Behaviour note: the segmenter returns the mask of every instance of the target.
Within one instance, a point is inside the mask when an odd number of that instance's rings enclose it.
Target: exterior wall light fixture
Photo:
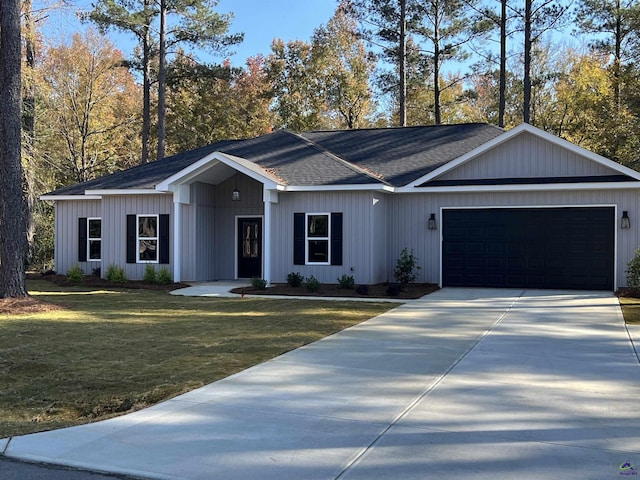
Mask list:
[[[630,220],[628,215],[628,211],[623,211],[623,213],[621,221],[621,229],[630,229]]]
[[[232,193],[232,201],[240,201],[240,191],[238,190],[237,183],[237,172],[235,175],[235,188]]]
[[[430,230],[436,230],[437,227],[436,222],[435,214],[433,213],[431,213],[429,218],[427,222],[427,228]]]

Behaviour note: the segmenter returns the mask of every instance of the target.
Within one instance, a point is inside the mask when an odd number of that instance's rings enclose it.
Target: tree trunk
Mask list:
[[[621,109],[621,95],[620,91],[621,73],[621,47],[623,35],[622,32],[622,16],[620,0],[616,0],[616,11],[615,16],[616,20],[616,24],[614,52],[614,60],[613,71],[614,81],[613,79],[614,99],[617,113],[619,113]]]
[[[150,122],[150,115],[151,111],[150,104],[150,70],[151,52],[150,27],[148,24],[144,26],[143,49],[143,117],[141,137],[142,141],[142,148],[141,163],[144,164],[148,162],[149,152]],[[146,15],[149,8],[150,0],[144,0],[144,10]]]
[[[523,113],[523,121],[530,124],[531,96],[531,80],[530,76],[531,64],[532,30],[532,20],[531,16],[532,10],[532,0],[526,0],[525,5],[524,39],[524,78]]]
[[[35,26],[32,14],[32,0],[23,0],[24,13],[25,51],[26,60],[25,65],[27,70],[24,75],[26,82],[23,93],[22,120],[25,163],[26,198],[27,204],[27,232],[28,258],[30,262],[33,258],[35,229],[35,224],[33,216],[37,200],[37,195],[34,188],[35,182],[35,80],[34,76],[36,51],[35,46]]]
[[[500,34],[500,61],[499,84],[499,109],[498,126],[502,128],[506,125],[504,120],[506,107],[506,45],[507,41],[506,36],[507,12],[507,0],[501,0]]]
[[[407,94],[406,75],[406,0],[400,0],[400,28],[399,51],[399,72],[400,76],[399,109],[399,124],[403,127],[407,125],[407,117],[406,98]]]
[[[165,127],[166,105],[165,101],[166,97],[166,9],[166,0],[160,0],[160,21],[159,44],[159,59],[158,82],[158,135],[157,158],[159,160],[165,157]]]
[[[436,12],[434,16],[434,32],[433,42],[434,46],[433,65],[434,96],[434,118],[436,126],[441,124],[440,86],[439,84],[440,68],[440,43],[439,32],[440,34],[439,26],[440,26],[438,14],[440,7],[438,4],[436,7]]]
[[[0,106],[0,182],[0,249],[0,298],[13,297],[27,297],[25,275],[26,239],[25,204],[23,194],[23,182],[21,160],[21,42],[20,0],[1,0],[0,5]]]

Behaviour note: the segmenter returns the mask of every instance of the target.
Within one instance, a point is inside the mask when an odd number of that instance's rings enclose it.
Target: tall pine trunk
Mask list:
[[[400,27],[399,50],[399,64],[400,84],[399,105],[400,109],[399,116],[399,122],[402,127],[407,126],[407,109],[406,104],[407,88],[406,81],[407,77],[406,72],[406,65],[407,61],[406,56],[406,0],[400,0]]]
[[[160,21],[159,44],[159,59],[158,82],[158,133],[157,160],[164,158],[165,154],[165,139],[166,135],[165,130],[166,104],[166,12],[167,8],[166,4],[166,0],[160,0]]]
[[[23,133],[23,151],[25,158],[25,171],[27,212],[27,234],[28,256],[29,261],[33,260],[35,229],[34,212],[36,207],[37,195],[35,188],[35,92],[35,59],[36,55],[35,24],[33,19],[32,0],[23,0],[24,21],[25,67],[24,77],[26,81],[23,90],[22,121]]]
[[[532,0],[526,0],[525,3],[524,38],[524,84],[523,107],[523,119],[524,123],[530,123],[531,101],[531,61],[532,39]]]
[[[500,60],[499,83],[499,105],[498,126],[502,128],[505,126],[506,94],[506,52],[507,34],[506,30],[507,20],[507,0],[501,0],[500,34]]]
[[[147,24],[142,27],[144,32],[142,40],[143,46],[143,98],[143,116],[141,138],[142,142],[141,163],[144,164],[148,162],[149,154],[150,120],[151,109],[150,104],[150,71],[151,49],[150,26]],[[145,15],[148,15],[148,10],[150,7],[150,0],[144,0],[144,9]]]
[[[0,181],[0,298],[11,297],[27,297],[25,276],[26,244],[26,223],[21,156],[21,41],[20,0],[1,0],[0,5],[0,106]]]

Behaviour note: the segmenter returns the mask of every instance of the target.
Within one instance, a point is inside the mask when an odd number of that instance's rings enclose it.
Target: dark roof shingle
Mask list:
[[[223,141],[132,168],[83,183],[61,188],[51,193],[55,195],[82,195],[87,190],[114,189],[149,189],[206,156],[217,151],[246,159],[273,173],[289,185],[305,186],[356,185],[383,183],[397,187],[405,185],[470,151],[503,133],[503,129],[487,124],[461,124],[453,125],[309,132],[297,134],[282,130],[248,140]]]

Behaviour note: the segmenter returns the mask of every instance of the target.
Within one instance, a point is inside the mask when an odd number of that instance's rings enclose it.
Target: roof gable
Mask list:
[[[626,167],[527,124],[522,124],[445,165],[438,168],[411,183],[408,187],[421,187],[450,185],[468,185],[552,183],[593,183],[598,181],[607,182],[635,181],[640,180],[640,174]],[[477,183],[481,178],[483,183]]]

